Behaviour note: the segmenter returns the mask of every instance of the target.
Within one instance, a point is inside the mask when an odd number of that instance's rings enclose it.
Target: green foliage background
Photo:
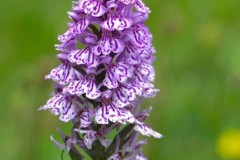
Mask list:
[[[144,151],[150,160],[219,160],[223,159],[216,152],[216,139],[222,131],[228,128],[240,128],[240,25],[240,0],[145,0],[146,4],[151,8],[152,12],[147,23],[154,36],[154,44],[157,50],[157,59],[154,65],[156,69],[156,86],[162,90],[155,98],[145,101],[143,107],[153,106],[154,110],[148,120],[149,124],[164,135],[164,139],[156,140],[150,137],[148,144],[144,147]],[[2,160],[41,160],[60,159],[60,152],[49,140],[50,133],[57,137],[56,130],[57,125],[66,130],[69,126],[59,123],[58,119],[47,112],[38,112],[37,108],[46,102],[52,89],[52,82],[44,80],[44,76],[59,63],[55,58],[56,51],[53,46],[57,41],[57,35],[63,33],[67,28],[66,24],[69,20],[66,13],[71,8],[71,2],[67,0],[37,0],[33,1],[27,0],[16,1],[0,0],[0,105],[0,156]]]

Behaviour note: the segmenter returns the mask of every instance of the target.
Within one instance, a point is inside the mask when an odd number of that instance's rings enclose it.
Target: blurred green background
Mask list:
[[[148,145],[144,146],[144,151],[150,160],[223,160],[240,159],[240,56],[240,0],[145,0],[146,4],[151,8],[152,12],[147,23],[154,37],[153,43],[157,50],[157,59],[154,64],[156,68],[156,86],[162,90],[155,98],[145,101],[144,106],[153,106],[154,110],[148,120],[149,124],[164,135],[164,139],[156,140],[148,137]],[[66,24],[69,20],[66,13],[71,8],[71,0],[42,0],[34,1],[26,0],[16,1],[0,0],[0,103],[0,154],[1,160],[55,160],[60,159],[60,151],[48,140],[51,133],[57,138],[56,127],[67,128],[65,124],[59,123],[58,119],[47,112],[38,112],[37,108],[45,103],[48,98],[53,86],[51,81],[45,81],[44,76],[59,63],[55,57],[56,52],[53,47],[57,40],[57,35],[63,33],[67,28]]]

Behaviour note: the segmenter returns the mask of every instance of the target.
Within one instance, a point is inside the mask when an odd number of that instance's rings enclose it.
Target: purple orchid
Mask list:
[[[73,20],[68,25],[69,29],[63,34],[58,37],[60,44],[56,44],[56,48],[60,53],[56,56],[62,63],[51,71],[45,78],[54,80],[56,87],[55,91],[45,105],[39,108],[41,110],[49,110],[55,115],[59,115],[59,119],[64,122],[73,122],[73,130],[71,136],[66,136],[61,133],[65,145],[59,143],[51,137],[52,142],[60,148],[67,150],[73,160],[75,156],[79,159],[84,159],[76,147],[81,147],[93,159],[124,160],[145,160],[147,159],[141,151],[141,146],[147,142],[136,140],[139,133],[146,136],[152,136],[159,139],[163,136],[144,123],[145,118],[149,115],[151,108],[143,111],[139,108],[143,99],[153,97],[159,92],[159,89],[155,89],[153,84],[155,77],[155,72],[152,64],[155,59],[154,53],[156,52],[152,44],[152,36],[148,28],[144,24],[150,11],[141,0],[79,0],[72,6],[72,11],[68,12],[69,17]],[[114,139],[107,139],[108,134],[115,129],[116,134]],[[85,46],[79,49],[79,43]]]

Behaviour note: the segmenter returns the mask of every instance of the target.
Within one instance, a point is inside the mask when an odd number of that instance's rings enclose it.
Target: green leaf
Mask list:
[[[95,156],[96,158],[96,154],[95,151],[91,149],[87,149],[86,147],[82,147],[83,151],[90,157],[91,157],[93,160]]]

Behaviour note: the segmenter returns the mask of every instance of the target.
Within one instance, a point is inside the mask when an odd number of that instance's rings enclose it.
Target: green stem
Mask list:
[[[96,149],[95,147],[96,151],[96,156],[94,160],[106,160],[107,158],[105,152],[105,147],[101,144],[99,140],[97,140],[96,143]]]
[[[69,153],[71,160],[83,160],[84,157],[83,157],[77,149],[73,146],[72,146],[69,152]]]

